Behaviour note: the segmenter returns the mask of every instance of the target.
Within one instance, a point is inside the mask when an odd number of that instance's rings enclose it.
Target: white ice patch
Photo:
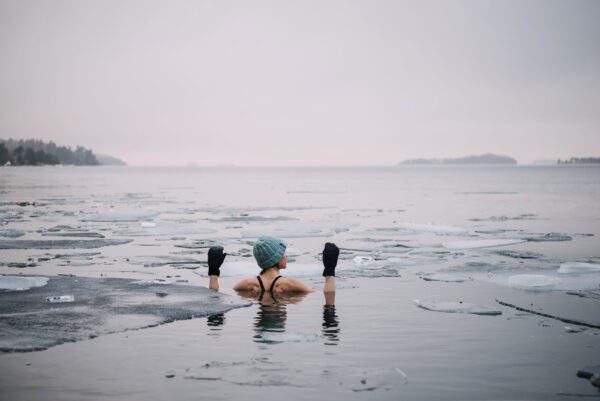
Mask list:
[[[32,277],[10,276],[0,276],[0,290],[15,291],[22,291],[37,287],[45,286],[50,279],[46,277]]]
[[[81,221],[88,222],[131,222],[152,220],[158,216],[160,212],[152,210],[122,210],[118,211],[114,210],[109,210],[111,211],[86,216],[81,219]]]
[[[557,272],[561,274],[574,274],[595,273],[600,273],[600,264],[587,263],[579,262],[569,262],[561,264]]]
[[[522,274],[518,275],[509,276],[508,281],[509,285],[517,288],[526,289],[539,289],[543,290],[554,289],[563,281],[560,278],[551,276],[535,274]]]
[[[433,301],[421,301],[417,299],[414,302],[416,306],[426,310],[447,313],[460,313],[495,316],[503,313],[499,310],[485,305],[481,305],[459,302],[455,302],[443,301],[439,302]]]
[[[74,302],[75,299],[73,295],[63,295],[61,296],[56,296],[48,297],[47,296],[46,301],[50,303],[67,303]]]
[[[426,281],[432,281],[453,282],[463,282],[473,280],[469,277],[465,276],[456,274],[442,273],[432,273],[426,274],[421,276],[422,279]]]
[[[405,223],[401,223],[397,226],[403,229],[408,230],[420,232],[429,232],[439,234],[465,234],[469,232],[466,228],[455,226],[441,225],[427,224]]]
[[[25,235],[25,232],[21,230],[10,229],[6,229],[4,230],[0,230],[0,237],[13,238],[17,238],[22,236]]]
[[[446,242],[442,244],[446,249],[455,250],[461,250],[476,249],[494,247],[504,246],[518,244],[526,242],[526,240],[516,239],[482,239],[480,240],[474,240],[456,241]]]

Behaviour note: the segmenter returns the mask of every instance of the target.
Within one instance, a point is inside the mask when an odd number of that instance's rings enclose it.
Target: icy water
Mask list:
[[[600,398],[600,393],[587,379],[577,378],[577,370],[600,373],[600,168],[591,166],[509,167],[427,167],[377,168],[0,168],[0,274],[0,298],[33,310],[25,313],[1,305],[0,395],[2,399],[94,400],[112,398],[129,400],[166,399],[317,399],[496,400]],[[314,293],[273,302],[241,299],[230,289],[238,279],[258,274],[251,255],[252,242],[261,234],[281,235],[288,243],[289,264],[285,275],[301,277],[316,289]],[[33,321],[47,329],[49,313],[40,311],[49,301],[53,311],[63,306],[76,313],[60,316],[76,319],[40,351],[21,352]],[[319,252],[328,240],[342,247],[334,306],[325,304]],[[220,298],[212,298],[204,289],[179,291],[180,286],[207,286],[206,250],[215,243],[224,245],[229,255],[222,269]],[[83,311],[81,287],[68,294],[70,280],[85,282],[90,296]],[[193,301],[195,313],[212,315],[184,321]],[[111,291],[112,279],[134,279],[119,281],[119,291]],[[28,327],[20,323],[19,316],[28,316]],[[129,312],[121,315],[125,297]]]

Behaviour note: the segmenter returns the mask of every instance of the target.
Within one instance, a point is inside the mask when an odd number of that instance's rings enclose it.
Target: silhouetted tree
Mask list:
[[[8,162],[11,161],[10,158],[10,153],[4,143],[0,143],[0,165],[4,165]]]

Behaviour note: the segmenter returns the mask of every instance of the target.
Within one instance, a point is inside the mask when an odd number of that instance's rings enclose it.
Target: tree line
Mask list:
[[[38,140],[31,139],[27,140],[16,140],[12,139],[4,140],[0,140],[0,165],[55,165],[59,164],[68,165],[100,165],[92,151],[78,145],[74,150],[70,147],[60,146],[51,141],[48,143]]]

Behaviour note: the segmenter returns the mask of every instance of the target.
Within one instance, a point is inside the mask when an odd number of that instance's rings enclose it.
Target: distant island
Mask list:
[[[122,161],[111,156],[95,155],[92,151],[81,146],[71,149],[70,147],[60,146],[51,141],[47,143],[40,140],[31,139],[25,140],[18,140],[10,139],[6,140],[0,139],[0,166],[15,166],[60,165],[84,165],[88,166],[99,165],[127,165]]]
[[[516,160],[510,157],[492,154],[486,154],[482,155],[473,155],[459,158],[439,159],[412,159],[406,160],[400,163],[402,165],[467,165],[490,164],[517,164]]]
[[[600,164],[600,157],[584,157],[580,158],[574,157],[569,158],[571,159],[565,160],[558,159],[557,164]]]

